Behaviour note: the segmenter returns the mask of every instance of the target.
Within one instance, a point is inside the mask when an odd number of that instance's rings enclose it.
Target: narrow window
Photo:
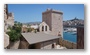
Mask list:
[[[44,26],[42,26],[42,31],[44,31]]]
[[[45,31],[47,31],[47,26],[45,26]]]

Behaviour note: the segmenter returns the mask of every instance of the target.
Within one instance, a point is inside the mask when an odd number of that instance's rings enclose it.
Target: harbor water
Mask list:
[[[68,41],[76,43],[77,41],[77,34],[72,32],[63,32],[63,38],[64,40],[68,40]]]

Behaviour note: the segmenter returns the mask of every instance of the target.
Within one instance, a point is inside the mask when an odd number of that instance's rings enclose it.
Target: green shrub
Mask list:
[[[10,41],[14,41],[13,42],[20,39],[21,35],[22,34],[16,31],[18,30],[12,29],[8,32],[7,33],[10,37]]]
[[[18,23],[13,26],[14,27],[9,27],[10,31],[6,33],[10,36],[10,41],[14,42],[15,41],[19,40],[21,36],[21,27],[20,23],[18,24]]]

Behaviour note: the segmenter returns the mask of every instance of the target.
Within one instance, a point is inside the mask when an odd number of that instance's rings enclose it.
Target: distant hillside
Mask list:
[[[64,21],[63,22],[63,26],[84,26],[84,20],[80,19],[79,19],[75,17],[75,18],[70,20]],[[42,22],[29,22],[25,23],[23,23],[21,24],[28,25],[38,25]]]
[[[21,23],[27,25],[29,24],[30,25],[37,25],[35,24],[39,25],[41,22],[29,22],[25,23]]]
[[[79,19],[75,17],[75,18],[70,20],[64,21],[63,20],[63,25],[66,26],[84,26],[84,20],[80,19]]]

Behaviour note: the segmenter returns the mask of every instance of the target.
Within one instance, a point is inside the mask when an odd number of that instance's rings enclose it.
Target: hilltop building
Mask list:
[[[80,19],[79,19],[75,17],[75,18],[70,20],[64,21],[63,22],[63,26],[66,27],[73,26],[71,27],[80,26],[84,26],[84,20]]]

